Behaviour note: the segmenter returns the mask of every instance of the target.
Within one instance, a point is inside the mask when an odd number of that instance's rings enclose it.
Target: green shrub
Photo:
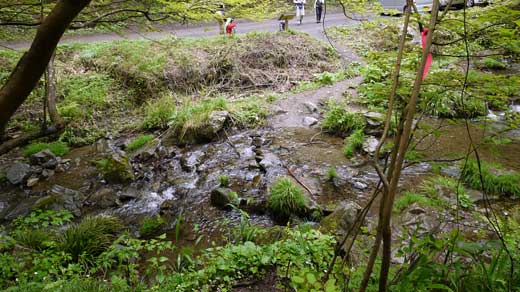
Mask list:
[[[267,117],[268,112],[264,102],[263,102],[257,98],[252,97],[240,100],[232,102],[228,105],[228,109],[230,112],[233,123],[237,126],[243,128],[253,128],[262,125]]]
[[[491,195],[520,197],[520,174],[516,172],[505,172],[501,166],[497,164],[493,165],[481,161],[481,165],[482,183],[481,180],[478,164],[476,160],[468,160],[465,169],[463,164],[461,165],[463,181],[470,187],[479,190],[483,190]]]
[[[148,143],[154,139],[154,136],[152,135],[141,135],[128,144],[127,149],[127,150],[132,152],[141,148]]]
[[[82,256],[91,257],[101,254],[112,242],[118,233],[122,230],[122,226],[119,220],[113,217],[86,217],[78,224],[74,224],[61,233],[59,235],[57,239],[59,249],[71,255],[73,260],[76,261]]]
[[[179,130],[180,139],[182,139],[186,133],[192,132],[196,132],[196,129],[206,127],[210,115],[213,111],[226,110],[228,105],[224,98],[217,98],[206,100],[196,103],[185,105],[176,109],[173,115],[171,116],[169,124],[175,129]]]
[[[21,245],[28,248],[39,251],[43,250],[48,247],[48,244],[51,239],[52,234],[48,231],[41,229],[25,229],[21,230],[17,230],[14,237],[18,242]]]
[[[69,148],[68,147],[65,143],[61,142],[55,142],[53,143],[35,143],[30,145],[25,148],[24,152],[24,156],[28,157],[43,150],[47,149],[51,151],[54,155],[58,156],[62,156],[68,153],[69,152]]]
[[[142,123],[142,127],[146,129],[162,129],[166,128],[171,117],[175,112],[175,100],[171,95],[166,95],[159,99],[155,101],[147,102],[145,108],[145,115],[144,119]]]
[[[351,158],[353,156],[354,152],[361,149],[363,145],[364,141],[364,130],[362,129],[358,129],[353,132],[349,137],[345,138],[345,143],[343,148],[343,152],[344,154],[347,158]]]
[[[157,216],[147,217],[144,219],[140,229],[140,233],[144,235],[149,234],[157,230],[162,226],[166,224],[166,221],[159,215],[155,215]]]
[[[361,114],[348,112],[344,107],[337,104],[329,104],[329,109],[325,114],[322,124],[323,129],[327,131],[341,136],[345,136],[352,132],[352,131],[364,128],[365,124],[365,119]]]
[[[284,219],[288,218],[292,215],[297,215],[304,211],[306,204],[306,200],[303,194],[303,190],[294,184],[290,178],[283,177],[278,179],[277,179],[271,187],[267,205],[269,210],[277,217]]]
[[[487,57],[483,59],[483,67],[487,69],[497,70],[501,70],[506,69],[506,65],[502,62],[494,58]]]

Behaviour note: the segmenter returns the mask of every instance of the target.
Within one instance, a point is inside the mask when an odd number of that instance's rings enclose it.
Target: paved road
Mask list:
[[[194,37],[213,36],[218,34],[218,26],[216,25],[182,28],[168,28],[158,32],[146,32],[142,33],[129,30],[122,34],[110,33],[106,33],[87,35],[71,35],[63,37],[60,44],[75,43],[83,43],[102,42],[127,39],[144,39],[142,38],[157,39],[167,37],[172,35],[180,37]],[[307,33],[319,39],[324,39],[323,27],[323,23],[317,24],[315,21],[315,17],[311,10],[308,15],[304,17],[302,25],[298,25],[296,20],[290,21],[289,27],[296,30]],[[253,31],[265,31],[274,32],[279,29],[279,21],[273,19],[268,21],[256,22],[251,22],[237,21],[237,33],[241,34]],[[349,20],[342,14],[338,13],[327,14],[325,18],[325,27],[349,24],[354,22]],[[22,50],[30,47],[30,42],[25,41],[17,42],[4,42],[0,41],[0,50],[5,46],[17,50]]]

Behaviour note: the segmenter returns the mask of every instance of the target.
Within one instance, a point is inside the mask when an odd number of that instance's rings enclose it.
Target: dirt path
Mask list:
[[[205,25],[207,26],[189,27],[167,27],[157,32],[141,32],[134,30],[128,30],[122,33],[103,33],[87,35],[68,35],[63,37],[59,44],[105,42],[110,41],[140,39],[159,39],[172,36],[181,37],[201,37],[218,35],[218,25]],[[279,30],[279,21],[275,19],[265,21],[257,22],[237,21],[237,33],[242,34],[254,31],[260,31],[274,32]],[[295,20],[290,22],[290,28],[299,31],[307,33],[317,38],[324,40],[326,39],[323,32],[323,24],[317,24],[311,10],[304,19],[302,25],[297,25]],[[332,14],[327,14],[325,20],[325,27],[350,24],[355,22],[348,19],[341,13],[334,13]],[[30,41],[7,42],[0,40],[0,50],[7,48],[18,50],[27,49],[30,45]]]

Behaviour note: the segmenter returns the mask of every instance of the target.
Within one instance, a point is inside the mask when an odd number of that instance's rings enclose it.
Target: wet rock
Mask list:
[[[379,142],[375,137],[371,136],[370,136],[366,138],[362,146],[362,148],[365,153],[372,154],[376,151],[377,146]]]
[[[25,216],[31,212],[33,206],[35,201],[36,201],[36,198],[28,198],[20,202],[18,202],[11,207],[13,208],[8,208],[8,210],[6,210],[5,214],[6,215],[2,214],[1,218],[2,217],[6,220],[10,221],[15,219],[21,216]]]
[[[135,157],[140,161],[146,161],[157,157],[156,151],[157,149],[157,147],[153,146],[146,146],[142,148],[135,154]]]
[[[237,198],[235,191],[234,193],[231,189],[225,188],[215,188],[211,193],[211,204],[219,208],[224,208],[228,207],[229,204],[234,203],[238,200],[238,196]]]
[[[309,102],[305,102],[304,104],[306,108],[307,108],[310,113],[316,113],[318,112],[318,108],[315,103]]]
[[[172,218],[176,216],[181,211],[181,207],[178,201],[179,200],[168,199],[161,203],[160,208],[160,214],[167,217]]]
[[[103,162],[98,165],[98,168],[102,174],[105,179],[110,183],[124,183],[132,181],[135,179],[133,172],[132,166],[129,161],[127,156],[123,154],[117,153],[113,153],[109,157],[103,160]]]
[[[364,114],[364,116],[366,119],[368,125],[372,127],[378,127],[382,126],[384,121],[385,117],[383,114],[376,112],[368,112]]]
[[[57,164],[56,157],[50,150],[46,149],[45,149],[30,156],[30,163],[33,165],[40,165],[45,164],[52,161],[51,165],[52,164],[54,164],[54,166]]]
[[[267,170],[274,167],[280,167],[282,166],[282,162],[280,160],[275,154],[268,152],[266,154],[265,152],[259,164],[262,168],[262,169]]]
[[[56,171],[52,170],[44,169],[41,174],[43,178],[49,178],[53,176],[54,176],[55,172]]]
[[[421,214],[426,213],[425,209],[421,207],[416,203],[414,203],[408,208],[408,212],[412,214],[417,215]]]
[[[351,226],[355,222],[358,212],[363,209],[355,202],[342,202],[331,214],[323,219],[320,223],[320,230],[327,233],[338,234],[345,234]]]
[[[16,185],[23,183],[29,176],[31,172],[31,168],[28,164],[19,162],[13,165],[7,170],[6,177],[11,184]]]
[[[116,191],[112,189],[108,188],[103,188],[95,193],[90,197],[89,201],[93,203],[93,205],[102,208],[106,208],[115,207],[119,205],[120,205]]]
[[[184,155],[180,158],[180,163],[183,170],[187,172],[191,172],[195,170],[197,166],[199,166],[202,162],[202,160],[204,156],[204,152],[200,151],[193,151],[195,152],[188,153]]]
[[[118,194],[120,200],[123,201],[129,201],[137,198],[141,195],[140,194],[136,188],[132,186],[127,189],[126,190],[119,193]]]
[[[368,188],[368,185],[362,182],[358,181],[353,181],[352,183],[353,187],[360,190],[364,190]]]
[[[273,115],[278,115],[287,113],[288,112],[281,107],[279,106],[274,106],[271,109],[271,113],[272,111]]]
[[[32,187],[38,183],[39,182],[39,178],[35,177],[37,178],[32,177],[34,178],[29,178],[27,182],[27,187]]]
[[[303,119],[303,123],[304,125],[309,127],[317,124],[318,123],[318,119],[317,119],[313,117],[306,117]]]

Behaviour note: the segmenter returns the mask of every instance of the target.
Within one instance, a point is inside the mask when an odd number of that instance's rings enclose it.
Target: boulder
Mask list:
[[[106,180],[111,183],[124,183],[133,181],[135,178],[133,172],[132,166],[128,159],[126,155],[118,153],[113,153],[98,164],[98,168]]]
[[[30,156],[30,163],[33,165],[42,165],[48,163],[55,166],[57,165],[56,157],[50,150],[46,149],[45,149]],[[46,167],[44,168],[49,168],[47,167]]]
[[[362,209],[357,203],[353,202],[342,202],[332,213],[323,219],[320,223],[320,230],[325,233],[329,233],[342,235],[345,234],[355,221],[358,213]]]
[[[19,162],[13,165],[7,170],[6,177],[9,182],[14,185],[17,185],[22,183],[30,176],[31,172],[31,168],[28,164]]]
[[[376,151],[377,146],[379,142],[375,137],[371,136],[370,136],[366,138],[362,146],[362,148],[365,153],[372,154]]]
[[[318,119],[317,119],[313,117],[305,117],[303,120],[303,124],[306,126],[310,127],[317,124],[318,123]]]
[[[238,202],[238,198],[235,192],[228,188],[215,188],[211,193],[211,204],[219,208],[227,208],[229,204]]]
[[[305,102],[304,104],[306,108],[307,108],[310,113],[316,113],[318,112],[318,108],[315,103],[309,102]]]
[[[119,205],[120,205],[119,199],[117,194],[115,190],[108,188],[104,188],[100,190],[99,190],[91,196],[89,200],[94,204],[92,205],[102,208],[106,208],[115,207]]]

